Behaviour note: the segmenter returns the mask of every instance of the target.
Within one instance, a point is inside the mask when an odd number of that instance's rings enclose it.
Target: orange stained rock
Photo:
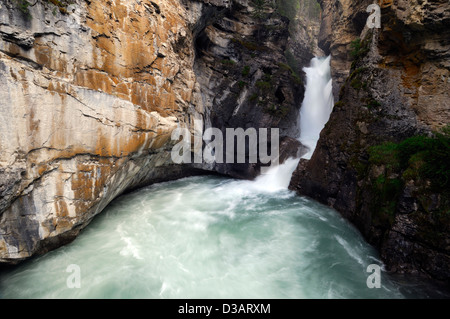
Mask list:
[[[392,6],[394,2],[393,0],[378,0],[378,2],[381,8],[386,8]]]
[[[77,85],[94,90],[100,90],[104,92],[109,94],[114,95],[115,91],[115,84],[117,80],[115,77],[111,77],[109,74],[93,69],[88,70],[81,70],[75,74],[75,81]]]

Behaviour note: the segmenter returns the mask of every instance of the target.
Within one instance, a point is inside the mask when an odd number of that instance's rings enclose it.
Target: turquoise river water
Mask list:
[[[364,241],[359,232],[333,210],[309,199],[301,197],[283,187],[268,187],[267,180],[248,182],[209,176],[190,178],[154,185],[121,197],[115,201],[83,231],[79,237],[72,243],[0,274],[0,298],[391,298],[422,297],[419,292],[393,281],[385,272],[381,272],[381,289],[367,287],[367,267],[372,264],[382,265],[376,251]],[[70,285],[73,273],[71,264],[78,268],[79,289]]]

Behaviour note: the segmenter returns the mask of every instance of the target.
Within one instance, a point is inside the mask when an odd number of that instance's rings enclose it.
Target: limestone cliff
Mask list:
[[[101,1],[77,1],[72,12],[67,12],[46,1],[36,1],[25,9],[13,1],[2,1],[0,15],[0,114],[1,118],[0,149],[0,261],[15,261],[52,248],[74,238],[81,229],[114,198],[128,188],[162,178],[166,179],[183,175],[182,168],[171,165],[170,155],[171,131],[179,125],[188,124],[191,116],[201,116],[203,111],[193,69],[194,59],[193,36],[186,19],[186,10],[175,1],[110,1],[108,6]]]
[[[259,168],[249,165],[240,166],[174,165],[169,154],[175,142],[171,140],[171,131],[181,126],[194,130],[193,121],[201,118],[206,125],[224,127],[282,127],[282,157],[297,152],[299,145],[288,136],[296,136],[298,129],[294,124],[303,95],[302,79],[288,64],[284,53],[288,45],[293,45],[287,29],[289,21],[278,13],[275,6],[267,5],[258,9],[249,0],[163,0],[61,1],[33,0],[1,0],[0,5],[0,233],[0,263],[15,263],[69,242],[113,199],[128,190],[153,183],[207,171],[216,171],[239,177],[252,178]]]
[[[381,8],[381,29],[370,29],[365,25],[369,14],[365,9],[374,1],[320,0],[324,13],[319,42],[322,49],[332,56],[334,87],[338,99],[329,122],[322,133],[316,152],[309,162],[303,161],[294,175],[291,188],[333,206],[358,227],[369,242],[378,248],[389,270],[397,272],[419,273],[448,283],[450,279],[450,233],[448,180],[450,157],[448,127],[450,120],[449,96],[450,92],[450,6],[448,1],[379,1]]]

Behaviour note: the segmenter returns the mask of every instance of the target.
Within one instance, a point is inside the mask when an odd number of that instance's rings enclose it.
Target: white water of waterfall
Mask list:
[[[302,105],[299,118],[301,134],[298,140],[305,146],[310,150],[301,158],[310,159],[315,149],[322,130],[328,121],[333,110],[334,100],[332,90],[332,82],[330,66],[331,56],[323,58],[314,57],[311,61],[311,66],[303,69],[307,76],[307,82],[305,90],[305,96]],[[281,165],[271,169],[265,174],[257,178],[254,184],[259,190],[274,191],[288,188],[292,175],[300,160],[291,158]]]
[[[309,148],[309,152],[302,158],[310,159],[314,152],[322,130],[328,121],[334,106],[334,101],[332,89],[332,81],[330,68],[331,56],[324,58],[313,58],[310,67],[304,69],[307,76],[307,81],[305,95],[300,114],[300,126],[301,134],[299,139],[301,143]]]

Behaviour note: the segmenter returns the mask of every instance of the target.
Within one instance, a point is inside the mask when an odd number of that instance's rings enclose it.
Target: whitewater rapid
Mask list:
[[[366,284],[368,264],[382,264],[376,251],[364,241],[358,231],[331,209],[280,187],[269,191],[257,182],[233,180],[217,177],[194,177],[147,187],[117,199],[72,243],[28,262],[11,271],[0,273],[0,298],[239,298],[402,298],[403,294],[383,272],[382,289],[369,289]],[[78,265],[81,277],[79,289],[70,289],[67,285],[69,265]]]

